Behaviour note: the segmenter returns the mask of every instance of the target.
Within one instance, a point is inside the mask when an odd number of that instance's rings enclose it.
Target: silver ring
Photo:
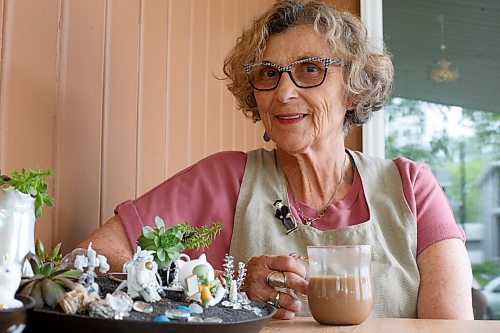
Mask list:
[[[266,282],[269,287],[273,288],[277,287],[282,288],[287,288],[286,285],[287,281],[285,273],[280,271],[272,271],[267,275],[266,280]]]

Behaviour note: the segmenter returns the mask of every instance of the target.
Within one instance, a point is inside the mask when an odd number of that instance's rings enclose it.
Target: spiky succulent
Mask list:
[[[34,297],[36,303],[35,307],[38,309],[42,308],[45,304],[53,308],[57,305],[67,291],[71,289],[82,273],[78,270],[60,269],[62,256],[59,252],[61,247],[61,243],[57,244],[52,251],[47,252],[42,242],[37,240],[35,246],[35,254],[30,252],[27,257],[34,274],[32,277],[24,277],[21,281],[18,291],[21,295]]]
[[[171,263],[178,259],[181,252],[185,249],[189,250],[203,248],[209,246],[215,237],[221,230],[223,226],[220,222],[212,223],[212,227],[192,227],[186,222],[166,228],[163,219],[157,215],[154,220],[156,228],[147,226],[142,228],[142,235],[138,238],[137,243],[143,250],[149,250],[154,251],[153,255],[159,269],[166,269],[170,268]]]

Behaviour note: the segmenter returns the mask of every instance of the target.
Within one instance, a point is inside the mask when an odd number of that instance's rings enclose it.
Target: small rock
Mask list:
[[[164,323],[171,322],[171,321],[168,317],[164,315],[160,315],[160,316],[155,317],[153,321],[156,322]]]
[[[202,314],[204,310],[203,309],[200,305],[196,303],[193,303],[189,305],[189,309],[191,309],[194,314]]]
[[[153,307],[151,304],[140,301],[135,301],[133,305],[133,309],[138,312],[145,313],[152,313],[153,311]]]

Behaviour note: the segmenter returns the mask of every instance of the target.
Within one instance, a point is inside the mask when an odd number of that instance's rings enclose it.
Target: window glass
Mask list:
[[[392,57],[395,68],[395,79],[393,92],[385,110],[385,153],[387,158],[402,156],[428,164],[444,190],[454,213],[456,221],[463,227],[467,237],[466,246],[472,265],[474,277],[474,297],[481,293],[487,304],[487,312],[477,315],[475,319],[500,319],[500,292],[494,292],[500,289],[500,108],[498,90],[500,86],[500,60],[500,43],[495,43],[500,27],[500,2],[481,0],[472,2],[437,0],[409,1],[383,0],[383,38]]]

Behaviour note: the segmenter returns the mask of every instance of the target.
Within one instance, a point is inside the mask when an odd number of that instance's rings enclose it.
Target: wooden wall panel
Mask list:
[[[103,116],[104,56],[106,13],[106,2],[101,0],[89,0],[85,1],[62,1],[62,14],[60,36],[58,103],[55,115],[57,130],[57,141],[53,151],[57,161],[55,170],[56,182],[56,200],[55,237],[57,241],[64,240],[63,245],[66,250],[78,243],[83,235],[87,235],[99,226],[101,207],[102,120]]]
[[[2,51],[0,99],[1,131],[0,170],[6,174],[24,167],[54,169],[54,156],[52,152],[54,145],[54,128],[53,113],[56,101],[56,69],[59,2],[55,0],[48,1],[26,0],[7,1],[4,2],[3,12]],[[48,244],[52,243],[52,231],[53,209],[44,209],[42,218],[36,222],[36,234]],[[54,178],[48,180],[52,195]]]
[[[163,0],[149,0],[142,2],[140,49],[142,53],[140,59],[139,89],[137,167],[137,186],[136,193],[140,194],[145,192],[165,179],[165,153],[166,141],[167,83],[166,69],[167,59],[167,28],[168,2]]]
[[[140,53],[140,28],[141,6],[140,0],[108,0],[106,26],[104,103],[102,162],[102,186],[101,221],[105,221],[111,217],[116,204],[136,196],[137,148],[138,94]]]

